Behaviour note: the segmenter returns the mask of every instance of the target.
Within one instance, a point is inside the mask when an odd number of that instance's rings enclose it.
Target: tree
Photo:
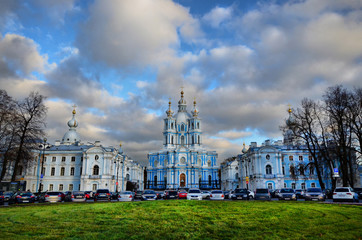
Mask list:
[[[44,103],[45,97],[36,92],[31,92],[27,98],[20,102],[17,102],[16,107],[17,107],[17,111],[18,143],[13,171],[11,181],[15,181],[16,174],[18,170],[19,164],[22,159],[27,159],[30,154],[31,148],[27,147],[44,137],[45,120],[47,109]]]

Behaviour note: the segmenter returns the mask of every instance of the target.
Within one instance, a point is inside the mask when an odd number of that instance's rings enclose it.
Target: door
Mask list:
[[[180,187],[185,187],[185,174],[183,173],[181,174],[180,175]]]

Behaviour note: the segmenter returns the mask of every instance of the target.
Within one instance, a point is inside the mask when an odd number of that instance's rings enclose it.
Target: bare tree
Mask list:
[[[15,181],[16,174],[17,174],[20,161],[23,160],[28,159],[31,148],[28,148],[39,139],[42,139],[44,135],[45,120],[47,109],[44,104],[45,97],[36,92],[31,92],[27,98],[22,101],[17,103],[18,129],[18,144],[14,166],[11,180]]]

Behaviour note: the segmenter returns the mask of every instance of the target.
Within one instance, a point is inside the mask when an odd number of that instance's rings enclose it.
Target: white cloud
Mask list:
[[[203,20],[204,22],[209,24],[213,27],[216,28],[218,27],[224,22],[231,19],[232,17],[233,9],[231,6],[226,8],[220,7],[218,6],[214,8],[208,13],[203,16]]]

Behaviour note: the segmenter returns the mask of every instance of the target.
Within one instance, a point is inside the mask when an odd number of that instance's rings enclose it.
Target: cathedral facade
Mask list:
[[[26,183],[26,188],[33,192],[42,191],[70,191],[74,190],[89,191],[95,191],[98,189],[108,189],[111,191],[125,191],[127,187],[127,183],[135,189],[143,189],[144,183],[143,177],[144,173],[144,168],[139,164],[127,156],[122,150],[121,145],[119,148],[102,146],[101,142],[97,141],[85,144],[81,142],[80,136],[76,130],[78,123],[75,117],[77,111],[73,110],[73,115],[72,119],[68,121],[69,130],[64,135],[61,141],[56,141],[55,144],[49,144],[44,141],[38,150],[34,150],[36,161],[26,168],[24,179]]]
[[[169,107],[166,113],[166,118],[164,119],[163,140],[163,150],[156,152],[152,152],[148,154],[147,180],[146,187],[153,189],[167,189],[190,188],[210,189],[215,188],[220,188],[220,183],[218,174],[217,153],[214,151],[208,151],[202,147],[202,124],[201,120],[198,116],[199,112],[196,107],[196,101],[194,101],[194,106],[190,114],[187,110],[187,107],[183,91],[181,91],[181,98],[178,103],[178,111],[175,115],[171,109],[171,102],[169,102]]]

